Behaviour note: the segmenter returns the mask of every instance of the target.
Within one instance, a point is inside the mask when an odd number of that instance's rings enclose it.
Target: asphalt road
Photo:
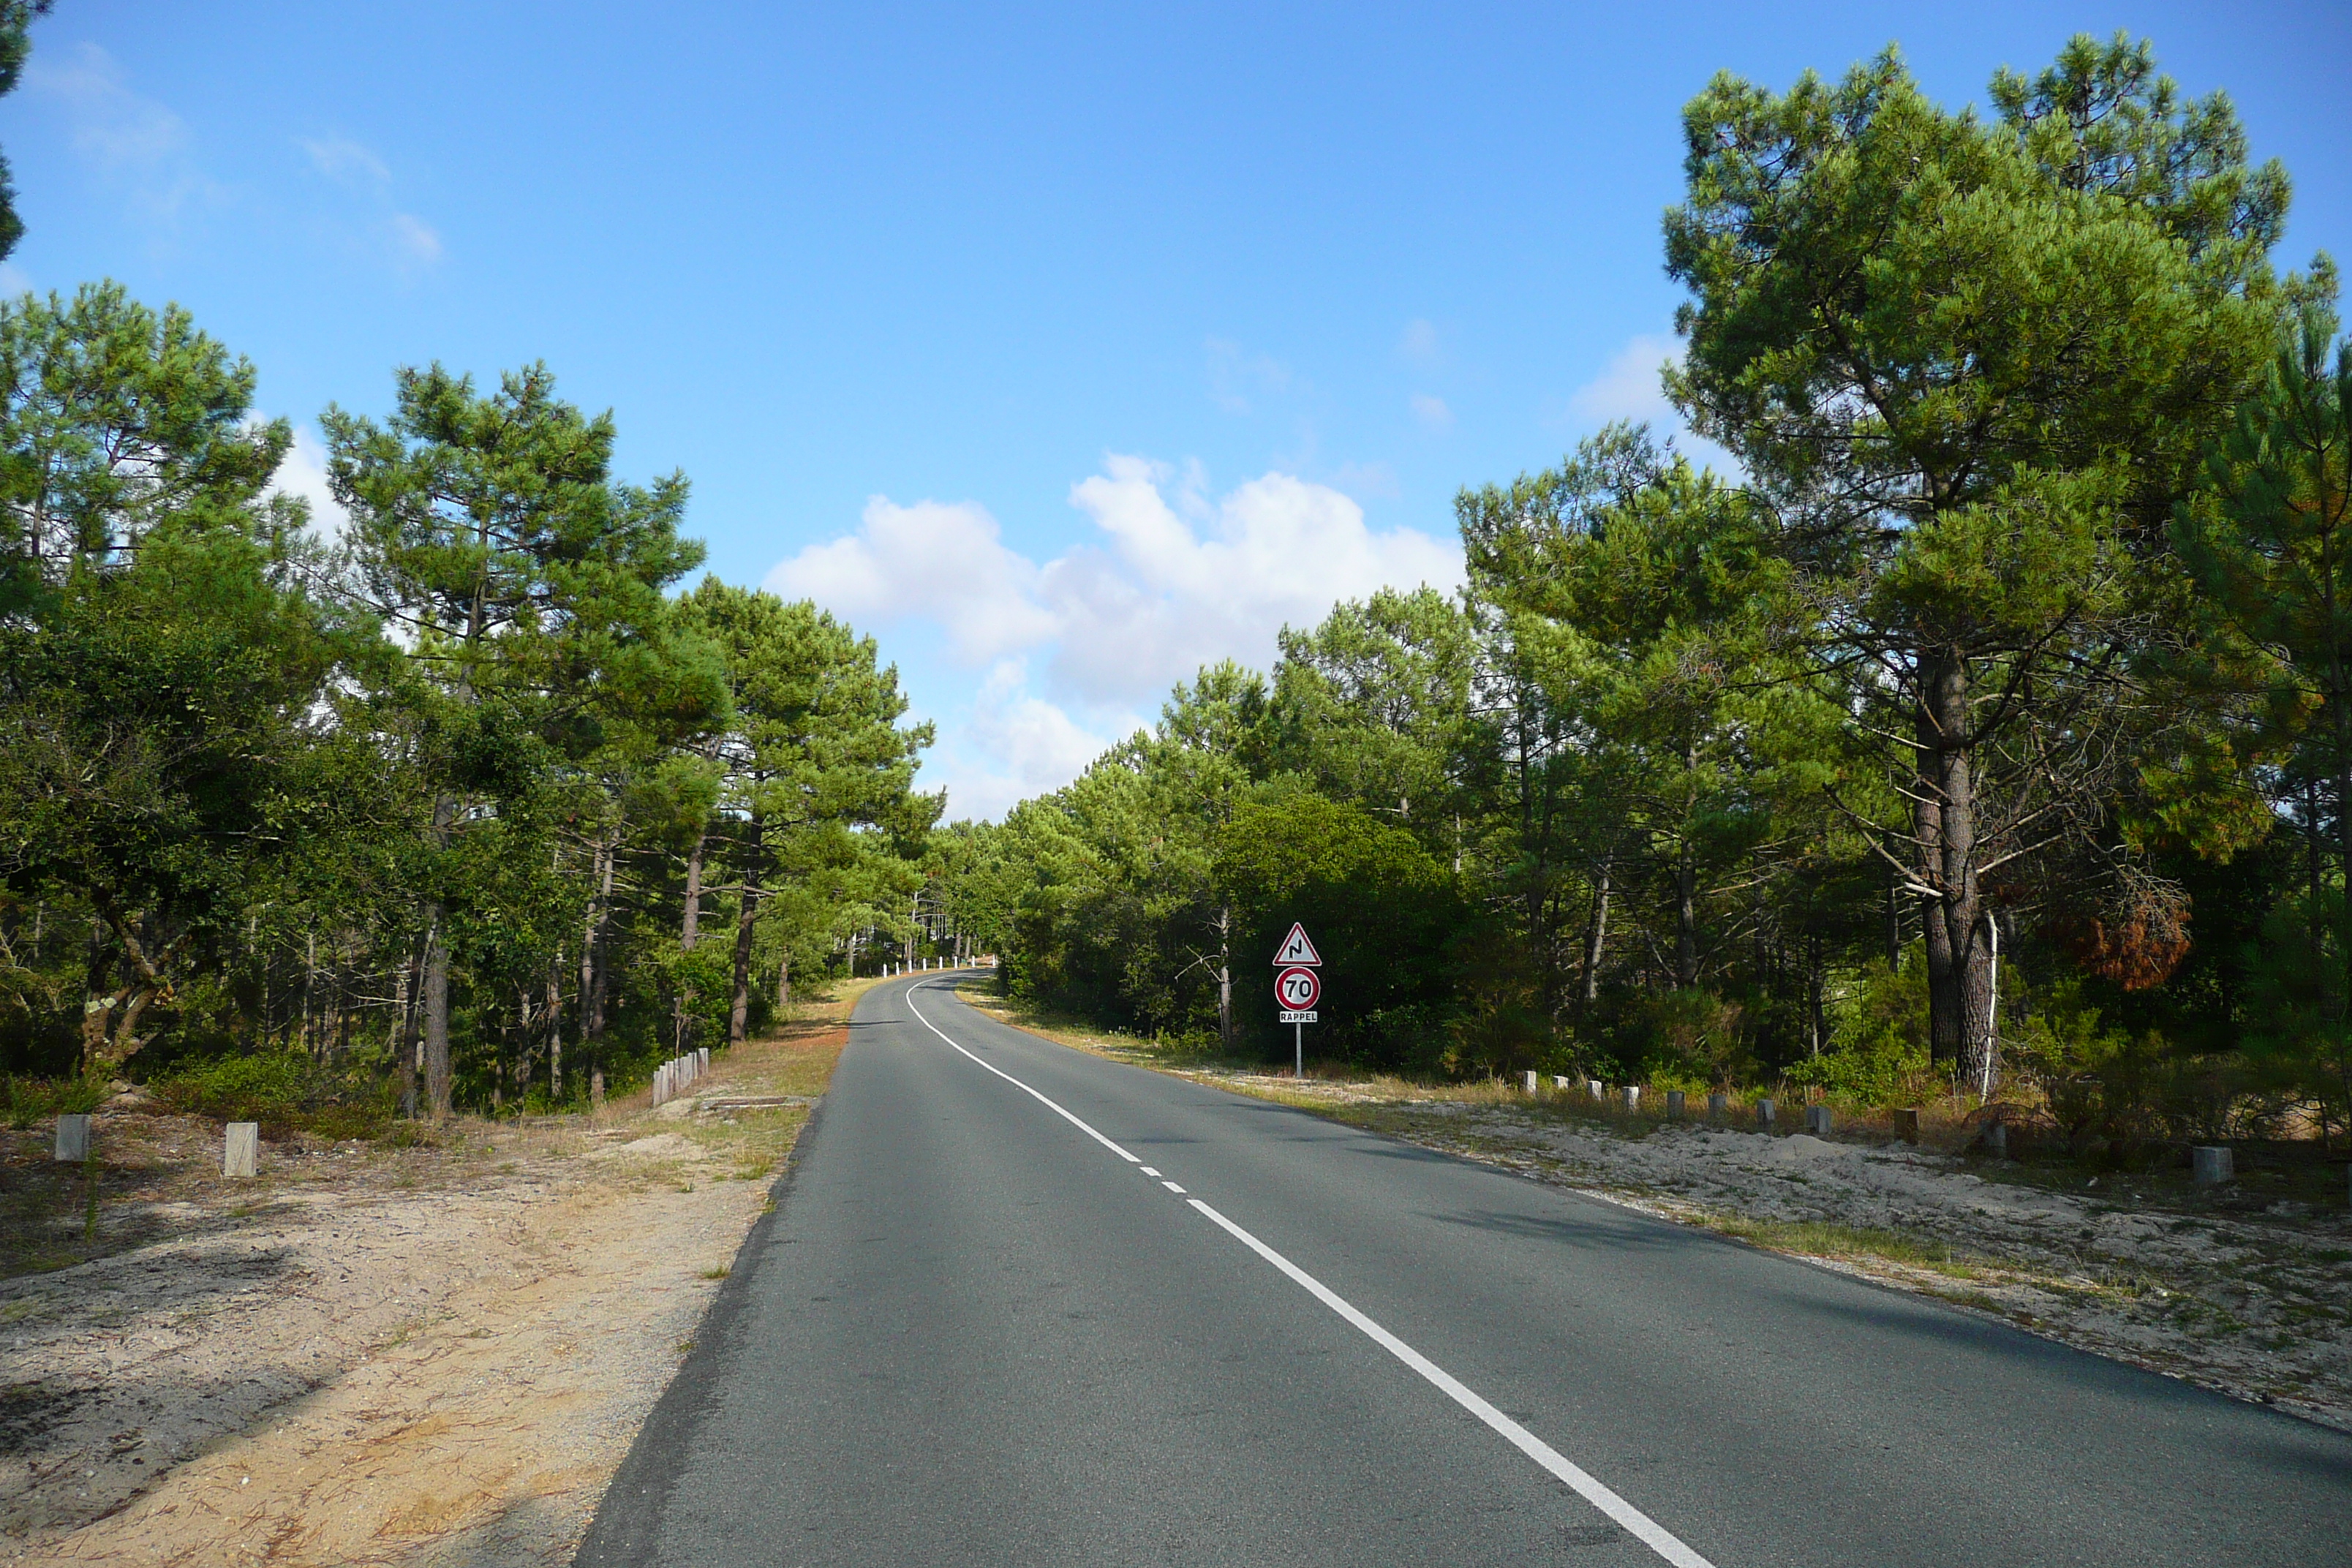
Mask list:
[[[849,1047],[769,1217],[752,1233],[697,1346],[618,1474],[577,1561],[584,1564],[1716,1564],[2282,1565],[2352,1563],[2352,1439],[1906,1296],[1290,1110],[1061,1048],[975,1014],[937,976],[875,988],[856,1011]]]

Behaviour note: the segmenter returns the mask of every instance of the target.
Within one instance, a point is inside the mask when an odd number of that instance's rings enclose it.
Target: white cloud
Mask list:
[[[357,228],[367,236],[365,247],[384,258],[404,276],[432,266],[443,257],[443,242],[436,230],[415,215],[395,208],[393,173],[385,161],[366,145],[341,136],[299,142],[316,173],[352,193],[347,199],[373,216],[357,219]]]
[[[1079,724],[1064,707],[1028,692],[1025,660],[1003,660],[993,668],[967,713],[947,726],[942,743],[927,763],[933,783],[946,786],[953,817],[996,818],[1019,801],[1055,789],[1077,775],[1108,747],[1144,724],[1134,713],[1118,712],[1091,726]]]
[[[1575,417],[1596,425],[1616,420],[1645,421],[1672,427],[1679,418],[1662,389],[1661,372],[1667,363],[1680,363],[1683,345],[1676,339],[1645,335],[1633,338],[1611,361],[1601,374],[1570,395],[1569,409]]]
[[[1212,337],[1206,343],[1211,399],[1224,413],[1246,416],[1255,410],[1254,397],[1282,394],[1290,390],[1294,379],[1287,366],[1265,353],[1249,352],[1232,341]]]
[[[435,230],[412,215],[395,212],[388,221],[387,226],[395,255],[419,266],[428,266],[439,259],[442,254],[442,242]]]
[[[167,106],[131,89],[117,61],[96,44],[83,43],[57,59],[35,55],[24,77],[29,91],[63,106],[73,148],[103,176],[127,191],[134,216],[156,227],[173,227],[192,200],[217,200],[224,193],[195,163],[187,123]]]
[[[1664,391],[1661,373],[1667,364],[1680,365],[1685,345],[1674,337],[1642,335],[1630,340],[1598,376],[1577,389],[1568,399],[1566,424],[1589,429],[1617,419],[1650,424],[1661,437],[1672,437],[1675,449],[1697,464],[1737,475],[1740,470],[1736,458],[1721,447],[1690,432]]]
[[[1433,363],[1440,356],[1441,345],[1440,334],[1434,325],[1425,319],[1416,319],[1406,325],[1400,336],[1398,353],[1407,360],[1423,364]]]
[[[1318,624],[1338,601],[1361,598],[1384,586],[1456,585],[1464,573],[1457,545],[1405,528],[1374,533],[1356,501],[1335,489],[1274,471],[1211,499],[1196,466],[1181,481],[1171,468],[1138,457],[1109,456],[1101,473],[1073,485],[1069,501],[1094,523],[1095,535],[1040,564],[1005,545],[994,518],[974,503],[869,501],[856,532],[804,549],[770,572],[766,585],[791,597],[808,596],[860,625],[929,623],[942,630],[950,656],[969,668],[993,667],[968,716],[943,725],[942,760],[957,813],[1001,809],[981,804],[1059,786],[1200,667],[1228,658],[1262,669],[1276,658],[1279,628]]]
[[[326,448],[308,426],[296,426],[293,444],[272,479],[271,492],[300,498],[309,503],[313,531],[329,539],[340,539],[348,526],[348,514],[334,500],[328,482]]]
[[[978,665],[1051,639],[1056,628],[1050,614],[1036,600],[1039,568],[1002,543],[998,522],[978,504],[921,501],[904,508],[878,495],[867,500],[857,532],[808,548],[770,571],[765,586],[789,598],[809,597],[855,621],[870,623],[914,619],[933,621],[946,630],[952,653],[963,664]]]
[[[1092,519],[1109,548],[1074,548],[1042,569],[1042,595],[1060,627],[1050,674],[1055,687],[1100,702],[1153,698],[1204,664],[1229,658],[1262,668],[1272,661],[1280,627],[1315,624],[1339,601],[1364,596],[1384,585],[1454,584],[1463,574],[1458,548],[1408,529],[1373,534],[1358,502],[1338,490],[1277,472],[1246,482],[1218,500],[1204,533],[1174,512],[1163,493],[1167,470],[1136,458],[1112,457],[1102,474],[1072,487],[1071,501]]]
[[[0,297],[13,300],[34,290],[35,286],[31,277],[12,262],[0,262]]]
[[[1368,462],[1344,462],[1328,476],[1334,487],[1360,499],[1366,497],[1402,499],[1402,486],[1392,466],[1386,461],[1375,459]]]
[[[1426,395],[1415,395],[1409,398],[1409,407],[1415,420],[1425,428],[1433,431],[1444,431],[1451,428],[1455,421],[1453,413],[1442,398]]]
[[[365,146],[348,139],[337,137],[300,142],[318,172],[332,179],[379,188],[389,185],[392,173],[381,158]]]

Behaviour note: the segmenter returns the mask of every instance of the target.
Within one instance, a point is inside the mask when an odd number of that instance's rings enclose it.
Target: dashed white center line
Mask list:
[[[1642,1511],[1273,1248],[1197,1197],[1188,1197],[1188,1205],[1224,1230],[1462,1407],[1676,1568],[1714,1568],[1713,1564]],[[917,1019],[957,1052],[1027,1093],[1118,1156],[1155,1176],[1159,1173],[1052,1100],[962,1047],[929,1021],[913,1004],[914,986],[908,988],[906,1002]],[[1161,1184],[1175,1194],[1185,1192],[1178,1184],[1163,1180]]]

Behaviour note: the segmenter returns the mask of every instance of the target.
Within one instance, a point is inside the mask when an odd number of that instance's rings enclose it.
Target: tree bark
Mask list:
[[[1885,957],[1891,973],[1900,969],[1903,951],[1899,879],[1890,874],[1885,917]]]
[[[610,839],[600,837],[597,846],[599,889],[589,912],[582,957],[583,1029],[583,1046],[600,1040],[605,1027],[608,968],[604,952],[604,935],[609,924],[614,873],[614,850]]]
[[[1915,820],[1935,897],[1925,901],[1931,1053],[1936,1063],[1955,1070],[1964,1089],[1981,1089],[1991,1077],[1990,949],[1983,932],[1983,908],[1977,880],[1975,804],[1968,671],[1957,650],[1935,649],[1922,658]]]
[[[1613,865],[1613,850],[1602,857],[1595,875],[1592,909],[1588,921],[1583,947],[1580,994],[1582,1003],[1588,1006],[1597,1001],[1601,961],[1604,955]]]
[[[421,957],[414,961],[404,956],[396,994],[397,1016],[394,1046],[402,1116],[414,1120],[417,1110],[416,1041],[418,1007],[415,988]]]
[[[756,910],[761,890],[746,883],[741,894],[734,955],[728,1041],[730,1047],[744,1043],[748,1037],[748,1012]]]
[[[1691,847],[1686,835],[1678,842],[1675,869],[1676,910],[1675,981],[1679,988],[1689,989],[1696,985],[1698,974],[1696,904],[1696,868]]]
[[[698,831],[688,858],[681,922],[681,952],[692,952],[698,937],[699,907],[708,830]],[[674,1049],[681,1056],[688,1048],[688,1007],[694,995],[681,984],[674,996]]]
[[[708,832],[698,832],[688,858],[681,923],[681,948],[691,952],[698,939],[699,907]]]
[[[545,982],[547,1019],[549,1030],[549,1082],[551,1101],[561,1101],[562,1090],[562,1013],[561,978],[562,963],[560,953],[550,964]]]
[[[436,901],[428,904],[423,984],[424,1044],[425,1089],[431,1114],[436,1121],[446,1121],[454,1112],[448,1021],[449,967],[447,948],[441,936],[442,906]]]
[[[1220,904],[1217,923],[1220,943],[1218,973],[1218,1026],[1221,1047],[1230,1053],[1234,1046],[1233,1018],[1231,964],[1231,938],[1233,913],[1229,904]]]
[[[748,1014],[753,946],[758,902],[763,893],[760,885],[764,842],[761,814],[754,810],[748,822],[748,852],[743,871],[734,952],[728,1041],[730,1047],[744,1043],[748,1036]]]

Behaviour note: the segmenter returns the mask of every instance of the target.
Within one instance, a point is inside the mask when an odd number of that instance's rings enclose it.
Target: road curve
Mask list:
[[[1309,1563],[1844,1564],[2333,1565],[2352,1562],[2352,1438],[1843,1276],[1291,1110],[1058,1047],[971,1011],[939,975],[876,987],[861,1001],[832,1088],[683,1367],[609,1489],[577,1561],[587,1565]]]

